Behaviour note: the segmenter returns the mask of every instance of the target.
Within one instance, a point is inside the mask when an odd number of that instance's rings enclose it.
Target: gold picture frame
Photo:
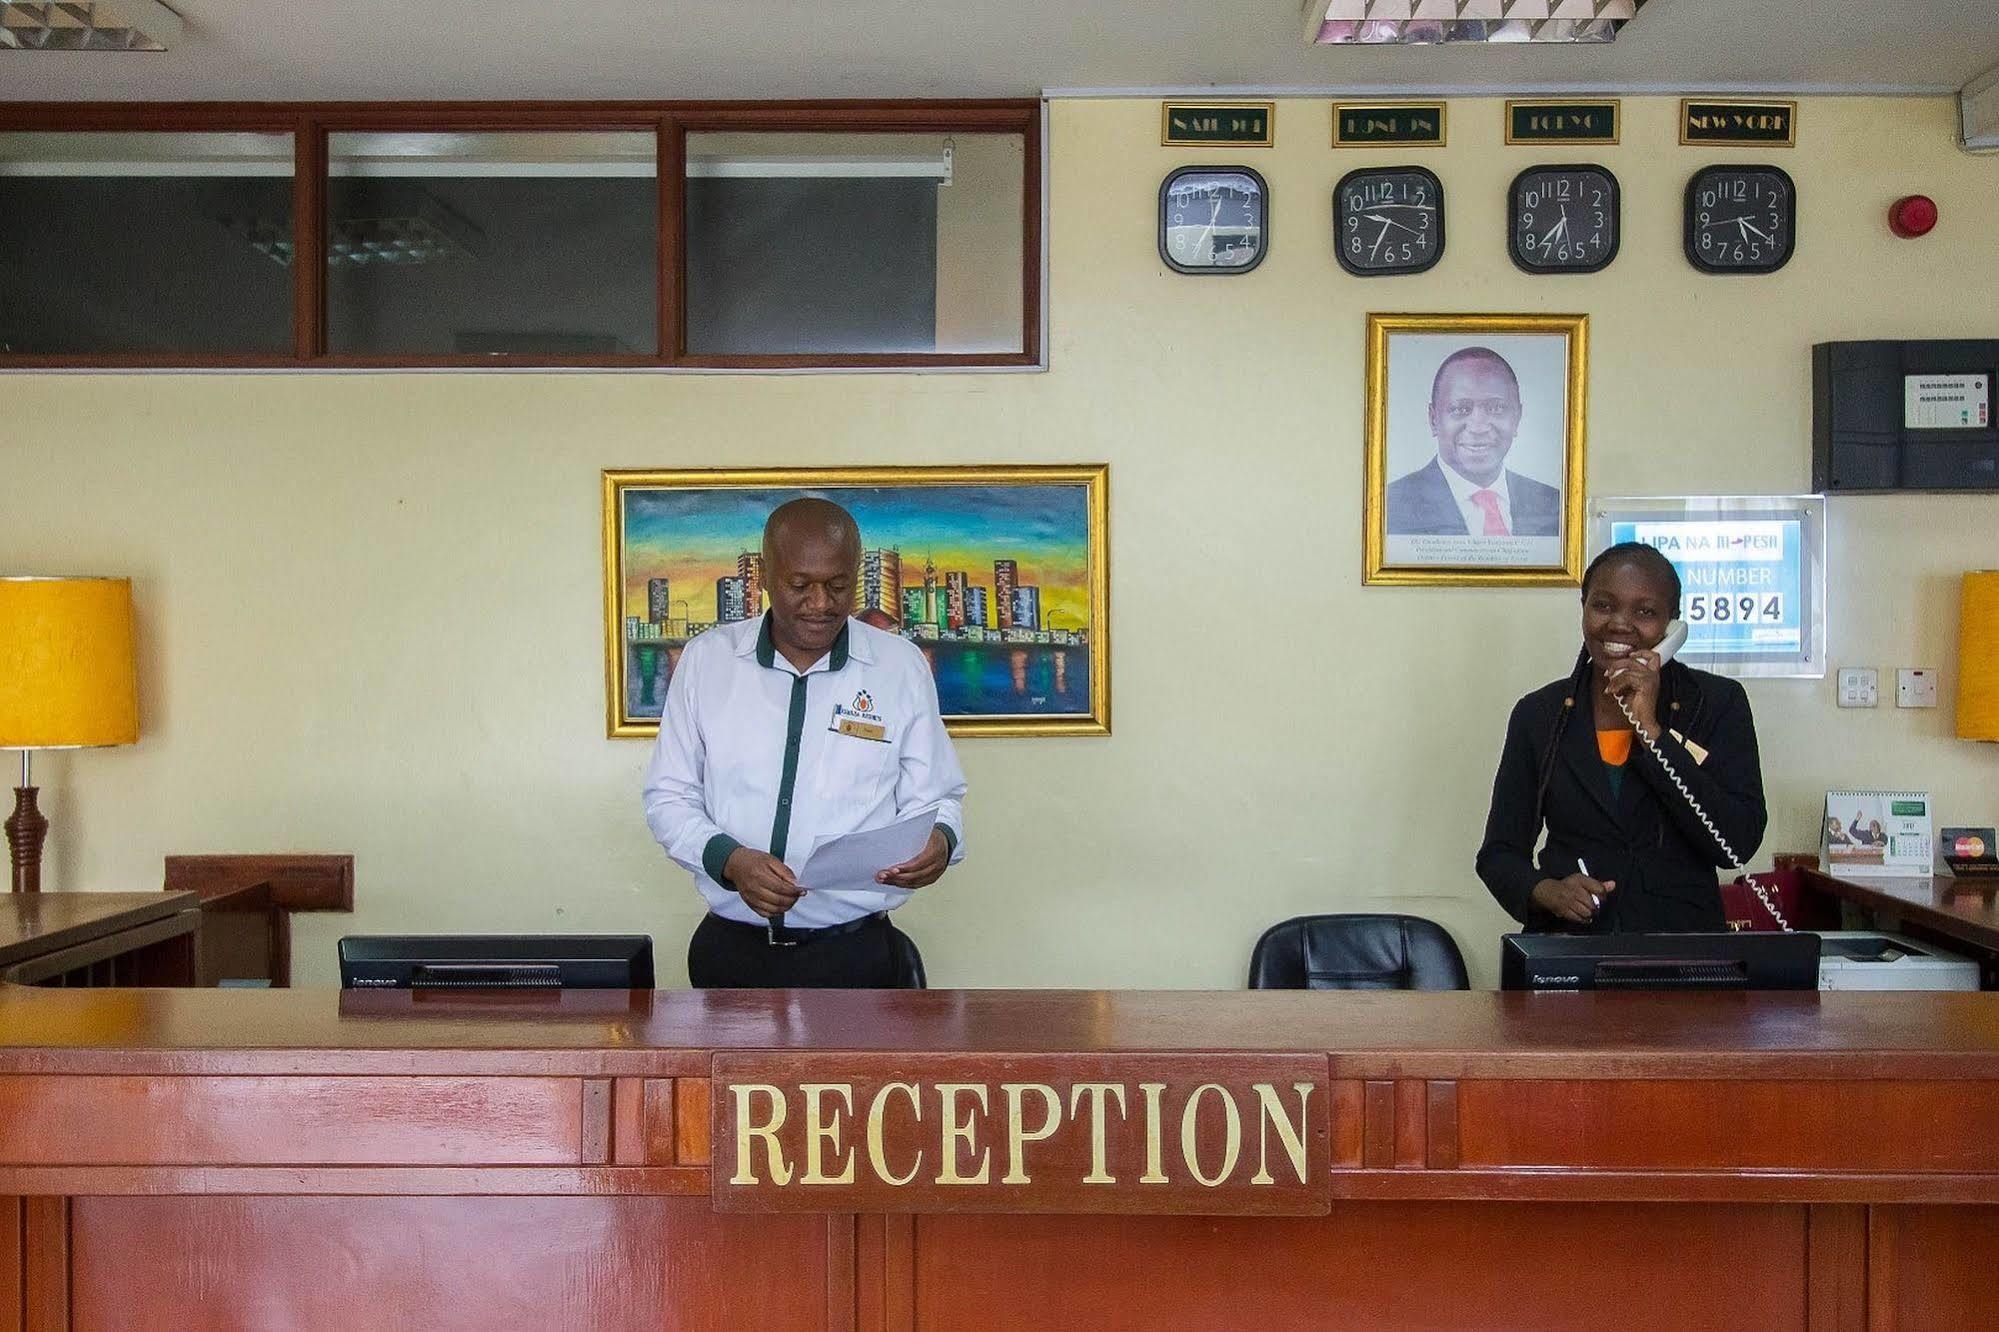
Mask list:
[[[955,736],[1102,736],[1110,732],[1107,464],[763,469],[605,470],[602,475],[607,734],[613,738],[654,737],[678,647],[715,625],[759,614],[762,518],[780,502],[810,493],[846,504],[861,525],[864,557],[855,613],[918,643],[936,672],[947,729]],[[937,569],[938,555],[965,568]],[[916,587],[915,563],[920,554],[926,567]]]
[[[1588,316],[1580,314],[1369,314],[1365,360],[1363,572],[1366,585],[1577,586],[1582,572],[1585,533]],[[1468,413],[1454,432],[1452,409],[1437,393],[1465,393],[1458,401]],[[1480,515],[1492,526],[1474,535],[1470,517]],[[1513,381],[1510,418],[1503,384]]]

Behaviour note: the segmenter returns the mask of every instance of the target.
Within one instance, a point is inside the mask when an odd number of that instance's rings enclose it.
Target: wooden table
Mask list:
[[[0,1324],[18,1304],[28,1327],[979,1327],[1889,1327],[1983,1323],[1999,1229],[1999,1002],[1980,994],[1669,994],[913,992],[648,992],[507,996],[0,988],[0,1191],[23,1200],[0,1215],[19,1247],[19,1300],[0,1295]]]
[[[201,913],[199,900],[194,893],[107,893],[45,892],[0,895],[0,980],[37,985],[194,985]]]
[[[1799,883],[1807,902],[1807,920],[1819,928],[1867,928],[1906,934],[1979,959],[1985,989],[1999,988],[1999,878],[1956,878],[1949,876],[1903,878],[1835,874],[1813,868],[1801,868]]]

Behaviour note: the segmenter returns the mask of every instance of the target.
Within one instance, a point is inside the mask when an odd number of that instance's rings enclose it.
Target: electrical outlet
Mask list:
[[[1878,706],[1878,671],[1874,668],[1841,668],[1838,672],[1838,686],[1837,703],[1840,708],[1872,708]]]
[[[1933,668],[1897,668],[1897,706],[1903,708],[1934,708],[1938,706],[1938,672]]]

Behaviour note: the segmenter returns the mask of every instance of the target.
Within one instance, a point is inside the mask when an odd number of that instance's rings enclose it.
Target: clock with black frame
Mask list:
[[[1354,276],[1371,277],[1421,273],[1438,263],[1445,246],[1444,188],[1436,175],[1420,166],[1357,169],[1344,175],[1333,190],[1334,249],[1341,267]]]
[[[1241,274],[1255,268],[1268,252],[1269,240],[1269,191],[1261,175],[1247,166],[1187,166],[1171,171],[1160,186],[1158,248],[1162,260],[1174,271],[1186,274]]]
[[[1716,274],[1767,274],[1782,268],[1790,260],[1796,244],[1796,188],[1786,172],[1772,165],[1714,165],[1697,172],[1688,183],[1685,196],[1684,242],[1687,260],[1700,271]]]
[[[1508,247],[1516,267],[1533,274],[1594,273],[1608,266],[1618,253],[1621,237],[1620,190],[1614,174],[1598,164],[1532,166],[1515,177],[1509,193]]]

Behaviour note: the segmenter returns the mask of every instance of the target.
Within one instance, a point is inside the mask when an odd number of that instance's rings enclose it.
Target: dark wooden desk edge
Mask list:
[[[185,890],[199,895],[204,901],[219,902],[237,896],[248,907],[252,895],[261,890],[268,896],[263,905],[270,915],[270,948],[274,987],[290,987],[291,936],[290,914],[302,911],[351,912],[354,900],[354,857],[350,854],[215,854],[166,856],[163,887],[169,892]]]
[[[95,893],[12,895],[0,899],[0,917],[11,924],[17,913],[46,908],[59,898],[65,906],[86,906],[98,909],[57,929],[30,935],[9,934],[0,940],[0,974],[17,964],[185,913],[199,913],[199,898],[192,892],[163,893]]]
[[[1936,933],[1999,954],[1999,927],[1966,917],[1937,906],[1898,895],[1891,890],[1893,886],[1839,877],[1816,868],[1800,867],[1800,881],[1805,891],[1819,893],[1877,912],[1918,924]],[[1967,891],[1990,893],[1999,883],[1971,885]],[[1934,885],[1934,878],[1919,881]]]
[[[728,1051],[838,1052],[919,1060],[941,1054],[1191,1057],[1232,1052],[1303,1052],[1329,1057],[1338,1076],[1376,1078],[1736,1079],[1787,1078],[1999,1080],[1999,1035],[1992,998],[1978,994],[1671,995],[1321,994],[1258,992],[821,992],[808,1016],[780,993],[663,991],[578,994],[530,1007],[423,1006],[407,994],[345,994],[332,990],[47,990],[0,987],[0,1073],[94,1074],[703,1076],[713,1054]]]

